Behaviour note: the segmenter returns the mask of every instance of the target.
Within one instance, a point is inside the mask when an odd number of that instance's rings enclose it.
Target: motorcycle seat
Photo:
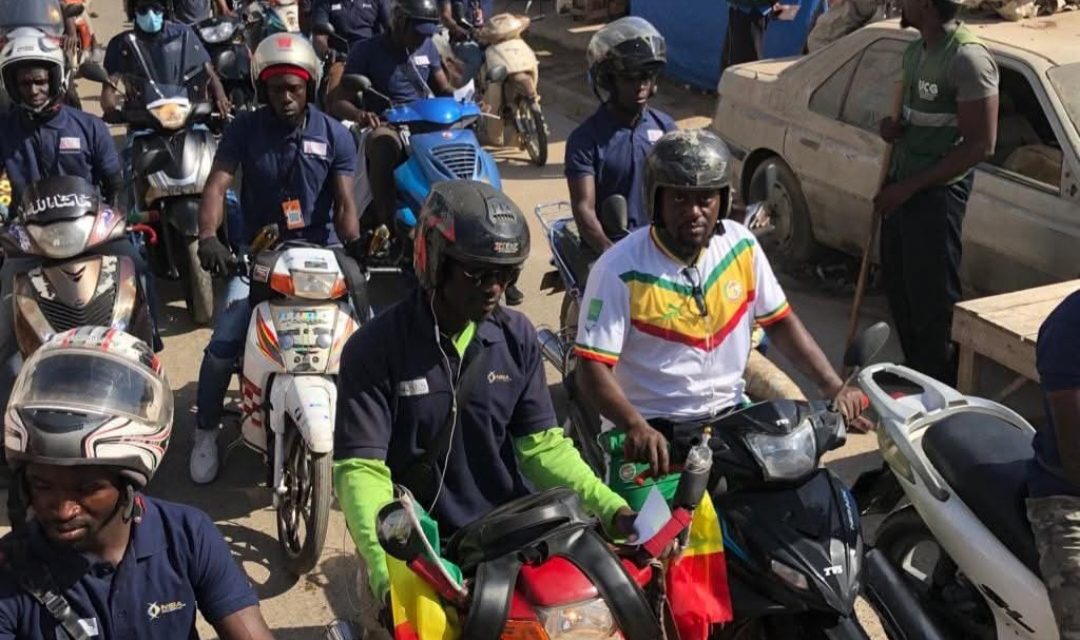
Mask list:
[[[980,520],[1021,562],[1039,576],[1038,555],[1026,513],[1025,501],[1027,494],[1026,482],[1029,463],[1034,455],[1031,437],[1003,420],[985,414],[957,413],[944,419],[928,428],[921,444],[930,462],[956,494]]]

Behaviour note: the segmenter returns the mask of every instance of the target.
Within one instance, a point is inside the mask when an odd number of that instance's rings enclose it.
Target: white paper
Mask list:
[[[634,526],[637,537],[636,544],[644,544],[657,534],[671,519],[672,515],[665,499],[659,490],[653,485],[646,499],[634,522]]]

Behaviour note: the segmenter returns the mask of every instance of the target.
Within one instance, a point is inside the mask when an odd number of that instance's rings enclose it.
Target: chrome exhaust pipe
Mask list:
[[[543,357],[557,369],[561,374],[565,375],[564,368],[565,364],[566,350],[560,337],[548,328],[540,328],[538,331],[538,337]]]

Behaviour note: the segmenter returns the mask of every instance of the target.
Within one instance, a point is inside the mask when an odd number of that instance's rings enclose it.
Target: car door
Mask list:
[[[886,145],[878,134],[880,120],[890,114],[900,73],[902,53],[909,42],[899,32],[871,31],[872,39],[854,44],[849,56],[838,63],[831,74],[825,75],[802,103],[797,117],[792,117],[784,147],[784,155],[798,176],[809,206],[815,238],[822,244],[860,254],[870,225],[871,201],[878,191],[881,165]],[[822,52],[847,44],[850,36]]]
[[[994,51],[1000,69],[998,143],[993,159],[978,166],[964,226],[963,278],[966,285],[979,294],[1013,291],[1080,276],[1080,259],[1076,256],[1080,237],[1080,204],[1062,189],[1077,174],[1074,155],[1067,143],[1068,137],[1041,81],[1043,75],[1021,58]]]

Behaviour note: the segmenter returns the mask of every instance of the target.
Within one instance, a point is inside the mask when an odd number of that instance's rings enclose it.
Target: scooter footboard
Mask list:
[[[283,429],[287,419],[293,422],[313,453],[328,453],[333,450],[335,409],[337,389],[334,381],[327,377],[312,375],[297,376],[283,373],[275,378],[271,392],[272,419],[271,424],[274,430]]]

